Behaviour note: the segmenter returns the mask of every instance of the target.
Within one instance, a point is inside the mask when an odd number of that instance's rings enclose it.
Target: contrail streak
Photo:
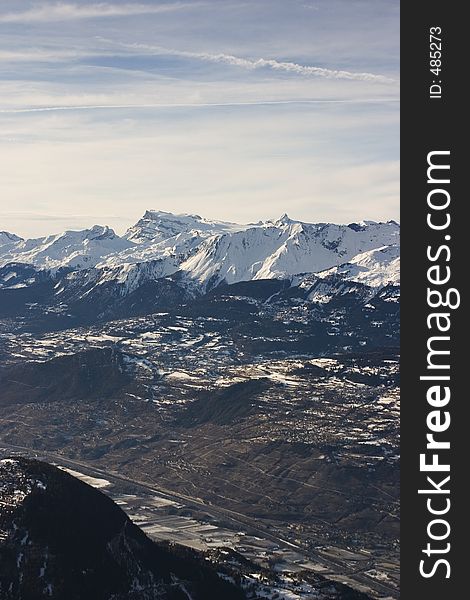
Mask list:
[[[177,56],[180,57],[197,59],[208,62],[227,64],[240,67],[251,70],[262,68],[269,68],[275,70],[289,72],[304,76],[315,76],[330,79],[353,80],[366,81],[380,83],[395,83],[395,80],[382,75],[365,72],[352,72],[344,70],[338,70],[314,66],[304,65],[293,62],[262,58],[254,59],[243,58],[223,53],[211,53],[186,51],[163,47],[136,43],[135,44],[119,43],[118,45],[129,49],[142,50],[159,55]],[[105,38],[97,37],[106,43],[116,43]]]
[[[134,109],[149,109],[192,108],[219,107],[265,106],[276,105],[303,104],[352,104],[375,103],[398,103],[399,99],[378,98],[376,99],[325,99],[285,100],[250,101],[230,102],[204,103],[160,103],[138,104],[120,104],[98,105],[45,106],[37,107],[13,108],[0,108],[0,114],[16,114],[59,111],[111,110]]]

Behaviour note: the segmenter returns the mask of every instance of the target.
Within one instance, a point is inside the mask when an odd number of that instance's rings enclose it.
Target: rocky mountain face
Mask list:
[[[215,599],[240,600],[245,597],[242,592],[219,577],[216,572],[195,553],[154,543],[140,530],[110,498],[65,472],[45,463],[21,458],[0,460],[0,597],[5,600],[37,600],[44,597],[65,600],[162,600]]]

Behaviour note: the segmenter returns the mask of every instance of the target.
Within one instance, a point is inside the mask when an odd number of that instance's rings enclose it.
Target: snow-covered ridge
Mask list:
[[[295,278],[294,284],[309,291],[308,298],[310,302],[321,304],[327,303],[333,298],[345,294],[356,293],[363,294],[364,298],[372,297],[381,289],[391,285],[396,291],[400,283],[400,250],[398,245],[385,246],[358,254],[350,261],[338,266],[317,273]],[[394,292],[390,290],[389,295],[394,296]]]
[[[206,219],[198,215],[192,214],[182,214],[176,215],[167,212],[154,210],[147,210],[141,219],[133,226],[128,229],[124,236],[127,239],[140,244],[145,244],[149,242],[154,244],[181,234],[197,233],[211,235],[228,231],[234,231],[245,228],[243,225]]]
[[[341,275],[343,279],[362,283],[370,287],[382,287],[386,285],[398,285],[400,282],[400,249],[398,245],[389,245],[359,254],[353,258],[350,262],[332,268],[317,274],[319,278],[326,278],[333,275]]]
[[[303,273],[316,273],[323,277],[336,273],[372,286],[379,286],[398,279],[398,254],[400,226],[393,221],[382,223],[371,221],[341,225],[326,223],[306,223],[290,219],[286,213],[278,219],[243,225],[206,219],[198,215],[176,215],[160,211],[147,211],[141,219],[122,236],[118,236],[111,228],[97,225],[83,231],[71,231],[36,239],[23,240],[12,234],[0,233],[0,266],[13,262],[30,264],[39,269],[56,270],[63,267],[76,271],[94,268],[93,279],[102,282],[118,279],[121,284],[132,278],[131,289],[143,278],[166,277],[178,273],[204,290],[222,282],[231,283],[260,279],[288,279]]]
[[[117,235],[113,230],[106,226],[95,225],[90,229],[78,231],[66,231],[61,234],[26,240],[20,238],[14,244],[0,247],[0,265],[15,262],[30,264],[41,268],[53,270],[62,267],[69,267],[75,269],[82,269],[95,266],[103,257],[112,254],[117,254],[135,244]]]
[[[0,231],[0,247],[8,245],[12,245],[18,242],[23,241],[20,237],[16,235],[6,231]]]
[[[201,245],[197,252],[182,263],[181,268],[190,277],[204,284],[210,281],[212,285],[224,281],[228,283],[260,279],[288,278],[299,273],[317,273],[349,261],[359,254],[388,245],[399,243],[399,226],[395,223],[371,223],[365,226],[325,224],[309,224],[291,220],[284,217],[276,222],[269,222],[240,231],[211,237]]]

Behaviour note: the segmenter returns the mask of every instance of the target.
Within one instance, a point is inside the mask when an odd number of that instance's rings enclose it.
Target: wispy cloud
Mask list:
[[[96,110],[137,109],[179,108],[230,107],[281,105],[298,104],[351,104],[384,103],[396,103],[400,100],[389,98],[371,98],[359,99],[298,99],[276,100],[262,100],[231,102],[217,102],[177,103],[124,104],[81,105],[32,107],[0,109],[0,113],[7,114],[17,114],[43,112]]]
[[[18,50],[4,50],[0,49],[0,61],[5,63],[18,62],[25,62],[29,63],[33,62],[58,62],[81,58],[89,56],[94,54],[80,50],[62,49],[53,48],[49,49],[43,48],[28,48],[30,49]]]
[[[136,44],[119,44],[122,46],[131,49],[140,50],[154,54],[180,57],[201,60],[207,62],[220,63],[252,70],[264,68],[268,68],[277,71],[282,71],[304,76],[320,77],[329,79],[354,80],[383,83],[395,83],[395,80],[384,76],[367,72],[354,72],[301,64],[293,62],[262,58],[250,59],[223,53],[193,52],[158,46],[134,43]]]
[[[87,4],[65,3],[59,2],[54,4],[47,3],[41,4],[25,11],[0,14],[0,23],[35,23],[69,21],[94,18],[127,16],[151,14],[170,12],[187,8],[194,8],[202,3],[190,2],[179,2],[155,5],[134,3],[122,4],[99,3],[91,4]]]
[[[339,80],[362,81],[372,83],[397,83],[394,79],[381,75],[365,72],[354,72],[343,70],[337,70],[272,59],[259,58],[255,59],[250,59],[222,53],[207,53],[186,51],[162,47],[139,44],[131,44],[117,43],[121,51],[104,50],[103,48],[85,51],[81,49],[51,49],[41,48],[22,50],[0,50],[0,60],[7,62],[60,62],[96,56],[107,55],[117,57],[126,56],[124,49],[161,56],[172,56],[198,60],[206,62],[224,64],[249,70],[253,70],[265,68],[277,71],[287,72],[305,77],[318,77],[333,80]],[[106,39],[98,37],[99,41],[112,42]]]

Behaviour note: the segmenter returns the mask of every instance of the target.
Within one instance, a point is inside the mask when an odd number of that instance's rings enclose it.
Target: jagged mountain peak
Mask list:
[[[113,239],[117,237],[117,236],[114,230],[107,226],[95,225],[88,230],[85,230],[85,232],[89,232],[88,237],[90,239],[106,239],[104,238]]]
[[[294,223],[298,223],[298,221],[293,220],[289,217],[287,213],[283,213],[278,219],[274,221],[275,226],[289,225]]]
[[[98,225],[96,224],[89,228],[78,230],[72,229],[64,231],[58,234],[53,234],[42,238],[38,238],[37,241],[42,241],[48,244],[52,244],[59,242],[62,244],[70,244],[95,240],[112,240],[118,237],[113,229],[105,225]],[[29,242],[33,242],[35,240],[26,240]]]
[[[0,246],[6,245],[8,244],[10,245],[19,242],[23,241],[23,238],[20,237],[15,234],[12,233],[7,231],[0,231]]]
[[[168,219],[172,220],[185,219],[190,219],[198,221],[202,221],[204,220],[200,215],[189,213],[179,213],[177,214],[168,212],[154,209],[149,209],[145,211],[143,218],[154,219]]]
[[[183,233],[194,232],[194,235],[201,233],[208,235],[218,233],[243,227],[236,224],[203,218],[199,215],[195,214],[175,214],[163,211],[151,209],[145,212],[142,218],[138,220],[136,224],[128,229],[124,236],[127,239],[139,244],[145,244],[150,243],[155,244]]]

